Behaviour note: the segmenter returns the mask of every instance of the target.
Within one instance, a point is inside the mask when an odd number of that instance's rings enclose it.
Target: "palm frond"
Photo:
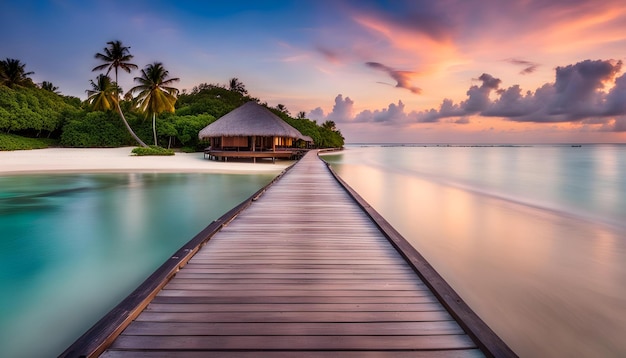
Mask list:
[[[103,70],[111,65],[107,64],[109,63],[104,63],[106,64],[99,65],[93,68],[92,71],[98,71]]]
[[[117,81],[117,70],[120,68],[128,73],[139,67],[137,65],[129,62],[134,57],[129,52],[130,47],[123,46],[120,40],[106,42],[108,46],[104,48],[103,53],[96,53],[95,58],[104,62],[105,63],[94,67],[93,71],[97,71],[107,69],[107,75],[115,68],[116,79]]]

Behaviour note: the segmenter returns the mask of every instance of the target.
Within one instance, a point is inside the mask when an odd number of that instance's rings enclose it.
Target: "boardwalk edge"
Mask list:
[[[136,289],[103,317],[64,351],[59,357],[66,358],[77,358],[96,357],[103,353],[121,333],[142,311],[156,295],[170,280],[194,255],[202,247],[218,232],[255,201],[259,199],[268,188],[274,184],[296,165],[297,161],[280,173],[269,183],[207,226],[179,249],[164,263],[155,271]]]
[[[469,306],[417,250],[362,197],[336,173],[328,162],[324,161],[329,171],[338,182],[372,220],[390,242],[405,259],[463,329],[487,357],[507,358],[517,356],[510,348]]]

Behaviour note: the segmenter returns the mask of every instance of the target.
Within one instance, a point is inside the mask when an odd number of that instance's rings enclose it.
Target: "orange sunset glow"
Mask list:
[[[0,16],[3,57],[20,58],[35,72],[33,80],[47,79],[59,84],[63,93],[82,97],[94,63],[92,53],[113,37],[130,44],[138,62],[161,60],[181,79],[179,87],[190,89],[200,83],[221,83],[234,76],[242,80],[251,94],[272,106],[284,104],[292,115],[302,111],[313,121],[333,120],[350,143],[371,142],[447,143],[626,142],[626,83],[623,61],[626,57],[626,4],[622,1],[453,1],[263,1],[238,5],[156,2],[119,3],[37,2],[38,6],[6,3]],[[95,16],[116,26],[95,28],[90,24]]]

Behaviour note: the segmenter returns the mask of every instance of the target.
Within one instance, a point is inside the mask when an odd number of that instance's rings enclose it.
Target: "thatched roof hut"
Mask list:
[[[279,137],[297,139],[305,139],[303,135],[297,130],[288,124],[279,117],[266,108],[254,102],[248,102],[243,105],[226,114],[200,131],[199,134],[199,139],[206,139],[218,137],[239,137],[243,136],[274,137]]]
[[[268,109],[255,102],[248,102],[240,107],[236,108],[201,130],[198,136],[201,140],[210,140],[211,145],[204,150],[204,155],[216,159],[236,157],[241,158],[257,158],[287,158],[298,157],[302,152],[299,148],[308,146],[313,140],[288,124]]]

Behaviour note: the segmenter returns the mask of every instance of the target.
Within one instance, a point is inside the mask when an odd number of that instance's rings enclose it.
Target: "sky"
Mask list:
[[[147,1],[2,0],[0,7],[0,57],[22,60],[35,82],[51,81],[63,94],[86,98],[85,91],[98,73],[91,70],[100,63],[94,57],[109,41],[118,40],[130,48],[134,63],[141,67],[161,61],[171,76],[181,78],[176,87],[189,90],[201,83],[225,84],[234,76],[244,83],[250,95],[272,106],[284,104],[293,116],[303,110],[311,120],[333,120],[349,143],[626,143],[626,2],[622,0],[422,0],[372,1],[368,0],[262,1]],[[138,72],[119,74],[122,89],[130,89]]]

